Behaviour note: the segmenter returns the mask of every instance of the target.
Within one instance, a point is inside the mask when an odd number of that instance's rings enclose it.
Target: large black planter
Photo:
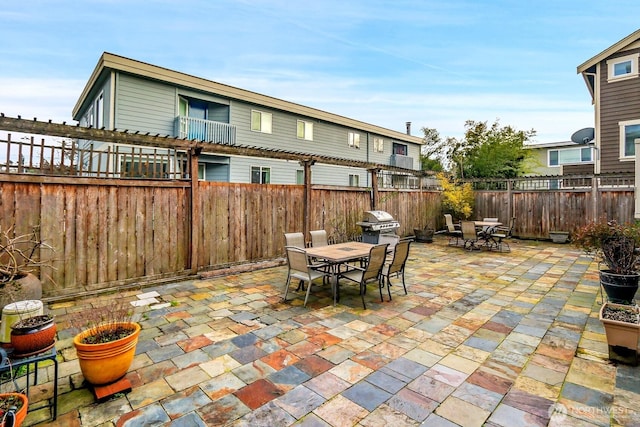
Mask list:
[[[640,274],[617,274],[613,273],[609,270],[600,270],[600,282],[607,296],[608,301],[620,304],[631,304],[638,289],[638,283],[640,278]]]
[[[417,242],[432,243],[433,241],[434,232],[436,232],[432,229],[427,228],[423,229],[414,229],[414,232],[415,238]]]

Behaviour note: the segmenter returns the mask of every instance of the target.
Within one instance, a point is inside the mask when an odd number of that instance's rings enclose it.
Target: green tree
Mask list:
[[[423,140],[424,144],[421,149],[420,159],[421,165],[421,169],[425,171],[430,171],[439,172],[444,171],[443,159],[444,149],[445,146],[441,137],[436,129],[423,127],[421,130],[424,134]]]
[[[496,177],[511,178],[522,174],[525,169],[525,161],[529,155],[529,151],[524,149],[524,143],[530,140],[535,134],[535,130],[519,131],[510,126],[501,127],[497,120],[490,126],[485,122],[479,122],[468,120],[465,124],[465,136],[463,140],[457,140],[452,138],[448,140],[447,154],[450,162],[455,166],[455,175],[461,178],[492,178]]]

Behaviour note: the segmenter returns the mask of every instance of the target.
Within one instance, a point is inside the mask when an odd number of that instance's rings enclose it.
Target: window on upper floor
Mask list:
[[[251,169],[251,183],[268,184],[270,183],[270,168],[266,167],[252,166]]]
[[[373,148],[374,152],[378,152],[380,153],[384,152],[384,142],[383,138],[375,137],[373,139]]]
[[[359,175],[355,174],[349,174],[349,186],[359,186]]]
[[[607,62],[608,72],[608,81],[623,80],[629,78],[638,77],[639,74],[638,69],[638,65],[640,54],[633,54],[608,60]]]
[[[272,115],[273,114],[255,110],[251,110],[251,130],[257,132],[265,133],[272,134]]]
[[[360,134],[358,133],[352,132],[348,132],[348,146],[351,147],[356,148],[360,148]]]
[[[297,123],[297,138],[306,140],[313,141],[313,123],[308,121],[298,120]]]
[[[550,150],[548,152],[548,166],[551,167],[570,164],[591,163],[593,160],[593,147],[577,147],[573,148]]]
[[[394,141],[393,146],[393,154],[396,155],[400,155],[407,156],[408,154],[408,149],[407,145],[403,144],[395,143]]]
[[[636,120],[619,122],[620,142],[620,158],[622,159],[626,158],[630,159],[635,158],[635,140],[640,138],[640,119]]]

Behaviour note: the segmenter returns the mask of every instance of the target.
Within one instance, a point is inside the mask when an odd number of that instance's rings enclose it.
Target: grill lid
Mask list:
[[[388,213],[384,211],[378,210],[371,211],[364,211],[364,217],[363,222],[375,223],[384,222],[390,222],[394,220],[393,216]]]

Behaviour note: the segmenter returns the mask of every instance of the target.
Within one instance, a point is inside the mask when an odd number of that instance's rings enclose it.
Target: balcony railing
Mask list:
[[[390,165],[407,169],[413,169],[413,158],[409,156],[407,156],[396,154],[392,154],[390,160]]]
[[[236,145],[236,126],[225,123],[201,119],[182,116],[177,116],[175,123],[176,132],[179,138],[184,138],[192,140],[198,140],[215,143],[231,145]]]

